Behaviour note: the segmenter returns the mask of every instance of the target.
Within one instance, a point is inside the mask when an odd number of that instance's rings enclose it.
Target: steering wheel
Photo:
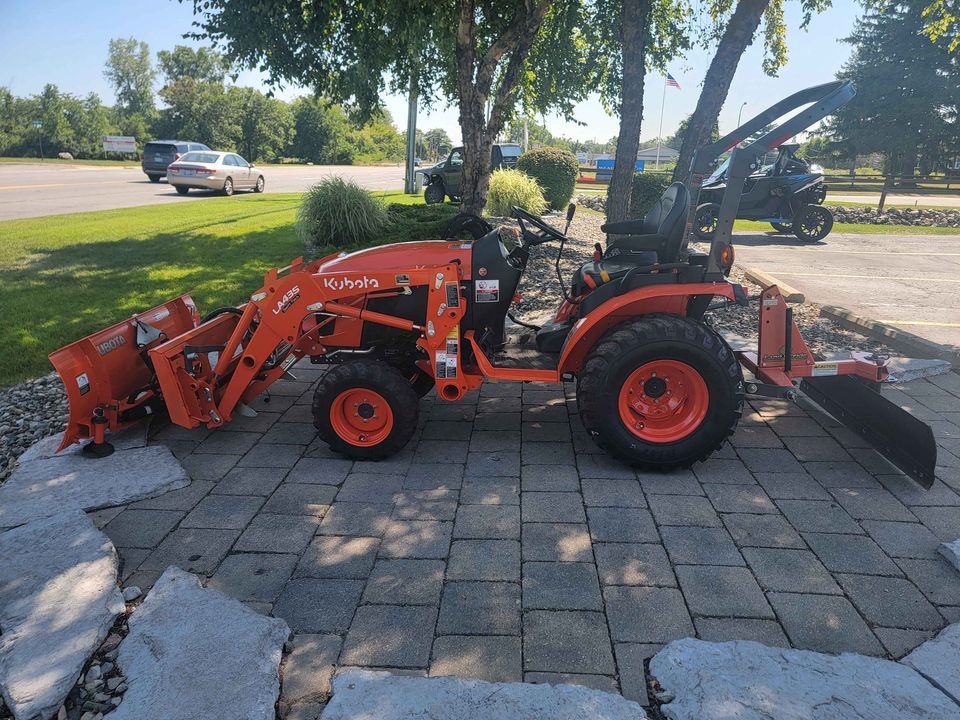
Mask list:
[[[561,241],[565,240],[564,235],[538,217],[517,206],[512,206],[513,214],[517,219],[525,239],[530,238],[526,245],[533,246],[541,244],[553,239]],[[540,233],[535,233],[527,229],[524,223],[524,219],[542,232]]]

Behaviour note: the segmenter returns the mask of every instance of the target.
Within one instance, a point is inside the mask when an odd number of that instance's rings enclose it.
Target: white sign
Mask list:
[[[103,136],[103,152],[133,153],[134,155],[137,151],[135,138],[127,136]]]

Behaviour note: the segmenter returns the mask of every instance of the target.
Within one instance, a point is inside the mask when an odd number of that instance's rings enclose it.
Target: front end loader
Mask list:
[[[517,207],[519,238],[473,217],[458,219],[457,227],[469,229],[472,239],[450,238],[381,246],[306,262],[302,258],[265,274],[263,285],[238,306],[218,309],[201,318],[188,295],[158,306],[56,351],[50,357],[67,390],[71,410],[62,446],[88,440],[84,452],[95,457],[110,453],[109,436],[149,414],[163,411],[177,426],[216,428],[251,410],[248,405],[303,358],[330,366],[314,392],[313,415],[319,438],[350,458],[379,459],[401,450],[416,430],[419,397],[434,389],[441,400],[454,403],[486,380],[551,382],[576,381],[578,407],[585,428],[598,445],[625,462],[647,469],[668,470],[704,460],[728,439],[738,423],[746,393],[793,400],[802,390],[925,487],[932,485],[937,451],[929,428],[882,397],[874,388],[889,379],[884,359],[854,352],[847,359],[823,361],[809,352],[778,289],[769,287],[759,299],[757,351],[735,353],[703,316],[716,299],[747,303],[746,290],[726,278],[733,261],[732,228],[742,183],[762,154],[831,112],[854,94],[851,85],[837,82],[812,88],[785,99],[694,157],[692,187],[673,186],[650,218],[607,226],[612,240],[574,274],[553,319],[541,327],[505,323],[533,246],[564,241],[575,208],[570,207],[564,232]],[[731,152],[726,188],[709,254],[687,247],[698,190],[710,161],[782,115],[804,105],[811,106],[758,140]]]

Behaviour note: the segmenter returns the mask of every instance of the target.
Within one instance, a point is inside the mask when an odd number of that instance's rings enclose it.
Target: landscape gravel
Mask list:
[[[34,443],[46,436],[62,432],[67,419],[67,404],[61,381],[52,373],[0,391],[0,482],[7,478],[14,467],[16,458]],[[537,324],[549,318],[564,297],[554,268],[559,243],[549,242],[531,249],[527,271],[518,288],[522,298],[511,312],[520,320]],[[812,351],[818,353],[856,349],[888,355],[896,355],[892,349],[880,343],[843,329],[828,319],[819,316],[820,308],[812,302],[794,306],[795,319]],[[568,240],[563,249],[560,265],[564,287],[568,288],[571,275],[581,265],[592,258],[595,242],[605,248],[606,236],[599,230],[605,219],[600,213],[581,208],[570,227]],[[733,304],[707,314],[709,320],[720,332],[738,335],[755,342],[757,305],[754,301],[747,308]],[[751,297],[757,295],[761,288],[747,281],[738,267],[734,267],[730,278],[746,286]],[[566,219],[561,216],[551,216],[546,220],[562,230]],[[599,196],[578,196],[577,202],[600,206],[596,201]],[[516,227],[516,222],[509,219],[492,219],[497,224]]]

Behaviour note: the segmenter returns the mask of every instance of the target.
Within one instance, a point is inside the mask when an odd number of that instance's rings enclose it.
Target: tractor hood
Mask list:
[[[468,241],[455,241],[434,240],[401,243],[379,246],[341,255],[326,261],[317,270],[318,274],[330,272],[363,272],[396,270],[402,273],[414,268],[445,265],[453,261],[458,261],[463,269],[463,277],[469,280],[473,244]]]

